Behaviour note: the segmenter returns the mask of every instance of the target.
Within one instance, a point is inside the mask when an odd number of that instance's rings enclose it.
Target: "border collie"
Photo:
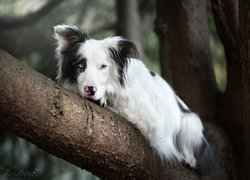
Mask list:
[[[57,44],[56,52],[58,61],[58,68],[57,81],[66,89],[74,92],[85,98],[97,101],[103,106],[108,108],[112,111],[121,115],[138,128],[162,160],[177,160],[186,164],[195,169],[199,163],[197,157],[209,150],[209,146],[203,133],[203,125],[198,115],[191,111],[187,106],[174,92],[170,85],[157,74],[149,71],[142,61],[138,59],[137,49],[133,43],[121,37],[111,37],[101,40],[90,39],[85,29],[74,25],[58,25],[54,27]]]

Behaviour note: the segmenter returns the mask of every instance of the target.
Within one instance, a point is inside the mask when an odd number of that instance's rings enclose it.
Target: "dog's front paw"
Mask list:
[[[102,107],[106,107],[107,105],[107,101],[105,97],[102,97],[100,100],[100,104]]]

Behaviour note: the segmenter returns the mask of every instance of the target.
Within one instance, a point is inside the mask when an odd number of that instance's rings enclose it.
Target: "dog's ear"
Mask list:
[[[120,51],[120,55],[124,57],[125,58],[135,58],[137,59],[139,55],[138,51],[134,43],[124,39],[120,40],[118,42],[118,50]]]
[[[120,37],[112,37],[114,38],[109,38],[106,40],[110,54],[111,60],[112,58],[115,63],[117,68],[119,83],[120,81],[121,86],[124,86],[126,70],[129,62],[130,58],[138,58],[138,51],[134,43]]]
[[[70,46],[73,46],[78,43],[84,42],[88,39],[88,35],[87,31],[83,28],[73,25],[56,25],[58,26],[54,26],[55,39],[56,39],[58,43],[58,47],[61,49],[64,49]]]

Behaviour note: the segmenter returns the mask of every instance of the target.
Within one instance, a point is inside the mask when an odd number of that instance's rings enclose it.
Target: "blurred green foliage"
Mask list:
[[[53,37],[53,26],[60,23],[77,24],[86,27],[90,33],[95,38],[102,38],[115,35],[115,30],[112,26],[116,24],[116,20],[115,0],[76,0],[72,1],[64,1],[51,11],[34,23],[27,25],[8,28],[0,25],[0,48],[4,49],[21,61],[21,62],[54,79],[56,72],[56,62],[54,53],[55,45]],[[69,163],[57,158],[42,151],[35,146],[20,138],[15,138],[3,130],[0,134],[0,175],[9,169],[16,171],[23,169],[31,171],[37,170],[38,177],[31,177],[28,179],[52,179],[56,180],[71,179],[95,179],[97,178],[88,173],[74,166]],[[153,0],[139,0],[140,4],[139,9],[141,17],[141,31],[142,39],[145,55],[144,60],[151,70],[159,72],[158,47],[158,40],[153,30],[154,26],[155,12]],[[210,43],[214,67],[217,81],[220,88],[224,91],[226,84],[226,77],[224,51],[218,37],[211,13],[210,7],[208,5],[208,20],[210,32]],[[19,18],[35,12],[44,5],[48,1],[32,0],[2,0],[0,3],[0,18]],[[0,179],[19,179],[15,177],[0,176]]]
[[[226,75],[226,63],[224,49],[222,44],[219,38],[216,28],[213,18],[210,2],[207,6],[208,18],[208,24],[210,33],[209,35],[210,45],[213,63],[216,79],[218,85],[221,91],[225,91],[226,87],[227,76]]]

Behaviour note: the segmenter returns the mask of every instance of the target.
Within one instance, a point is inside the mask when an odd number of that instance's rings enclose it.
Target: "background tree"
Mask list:
[[[227,64],[227,84],[225,92],[219,92],[214,76],[208,40],[208,34],[206,5],[205,1],[169,1],[157,0],[157,9],[156,31],[160,40],[160,60],[163,68],[165,66],[170,67],[172,75],[171,77],[175,88],[181,97],[190,105],[193,110],[198,112],[204,120],[212,121],[220,125],[227,133],[233,145],[234,159],[238,179],[246,179],[247,170],[245,160],[245,156],[250,150],[245,148],[248,141],[241,137],[246,137],[246,131],[248,119],[243,117],[243,102],[244,97],[242,89],[245,83],[248,83],[248,79],[242,80],[242,77],[248,76],[242,72],[242,67],[246,69],[246,65],[241,61],[239,43],[242,42],[239,38],[238,18],[243,19],[241,24],[242,34],[242,38],[248,27],[242,22],[248,22],[245,14],[247,10],[242,7],[238,8],[238,1],[234,1],[212,0],[211,3],[216,26],[224,47]],[[247,47],[242,45],[242,53],[248,51]],[[168,49],[167,53],[161,49]],[[167,59],[170,63],[165,63]],[[243,14],[238,16],[239,12]],[[242,4],[247,2],[242,1]],[[244,56],[245,60],[248,58]]]
[[[126,0],[128,1],[120,0],[116,0],[116,4],[117,18],[116,30],[117,34],[122,36],[126,38],[135,43],[141,56],[144,57],[143,53],[144,54],[142,46],[141,37],[141,29],[139,11],[138,12],[139,5],[138,0]]]
[[[210,121],[215,119],[215,114],[217,110],[217,104],[216,102],[218,94],[218,89],[216,83],[211,59],[211,55],[209,46],[207,17],[206,8],[206,2],[197,0],[188,1],[169,1],[157,0],[157,8],[156,31],[160,40],[160,60],[163,69],[167,64],[166,61],[169,61],[169,65],[173,85],[177,92],[191,107],[194,111],[199,113],[202,118]],[[167,52],[163,50],[167,47]],[[164,68],[161,72],[165,72]],[[165,74],[162,75],[167,78]]]
[[[249,69],[250,65],[250,43],[249,45],[250,39],[249,33],[250,31],[250,18],[249,14],[250,2],[246,0],[240,0],[239,3],[239,42],[238,40],[240,51],[240,58],[239,60],[242,68],[243,96],[242,100],[243,114],[243,118],[241,123],[243,124],[243,130],[242,137],[238,137],[241,138],[243,137],[243,143],[238,148],[243,150],[242,155],[243,153],[243,159],[241,155],[238,159],[240,165],[238,168],[238,172],[239,178],[246,179],[250,179],[250,173],[249,171],[250,167],[249,163],[250,143],[249,137],[250,123],[250,73]]]

